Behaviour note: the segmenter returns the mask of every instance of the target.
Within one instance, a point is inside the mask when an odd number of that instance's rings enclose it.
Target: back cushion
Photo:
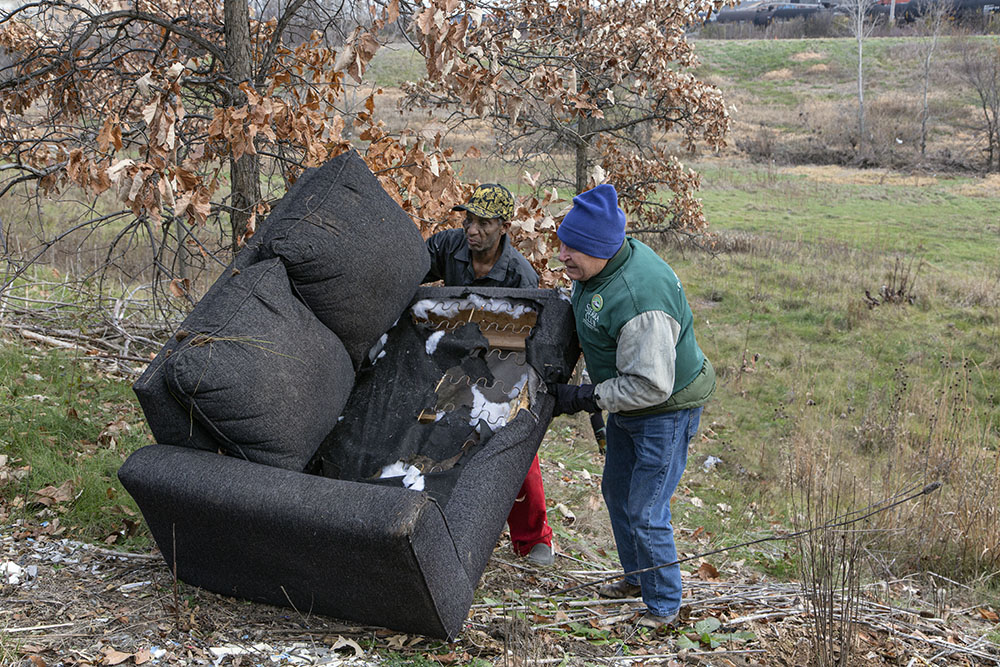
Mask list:
[[[205,297],[185,323],[182,340],[164,364],[167,384],[172,394],[217,441],[225,452],[254,462],[301,471],[327,434],[333,429],[353,387],[353,367],[342,342],[293,295],[283,263],[275,258],[247,266]]]
[[[296,292],[322,322],[340,337],[357,368],[369,349],[403,312],[429,268],[429,254],[419,231],[410,218],[385,191],[357,153],[349,151],[304,174],[276,206],[261,228],[261,252],[283,260]]]

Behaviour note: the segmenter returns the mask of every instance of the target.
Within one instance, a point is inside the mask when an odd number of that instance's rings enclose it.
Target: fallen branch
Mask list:
[[[28,329],[22,328],[15,325],[14,328],[19,328],[21,337],[38,342],[54,347],[65,349],[70,349],[88,353],[89,350],[78,345],[57,339],[37,333]]]

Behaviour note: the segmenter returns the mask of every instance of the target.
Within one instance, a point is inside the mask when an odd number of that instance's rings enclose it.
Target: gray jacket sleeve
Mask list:
[[[680,324],[664,311],[647,311],[632,318],[621,329],[617,340],[616,363],[618,375],[598,384],[595,389],[598,407],[614,413],[641,409],[661,404],[672,395],[675,375],[676,343],[680,333]]]

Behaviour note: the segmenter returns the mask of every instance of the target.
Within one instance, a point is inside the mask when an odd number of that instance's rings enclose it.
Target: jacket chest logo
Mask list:
[[[603,297],[599,294],[594,294],[585,308],[583,321],[587,327],[594,330],[598,329],[600,312],[603,307]]]

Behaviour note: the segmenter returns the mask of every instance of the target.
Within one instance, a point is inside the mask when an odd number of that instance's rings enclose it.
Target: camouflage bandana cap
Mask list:
[[[514,215],[515,203],[511,192],[501,185],[490,183],[479,185],[475,190],[467,203],[455,206],[452,210],[464,210],[486,219],[498,218],[504,221],[508,220]]]

